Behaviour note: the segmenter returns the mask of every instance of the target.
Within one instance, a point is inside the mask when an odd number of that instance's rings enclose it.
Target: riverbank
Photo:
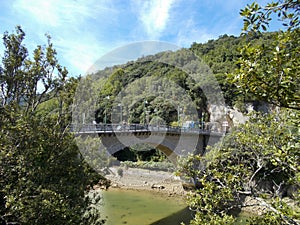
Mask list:
[[[182,182],[179,177],[175,176],[174,173],[165,171],[144,169],[137,168],[115,167],[111,167],[107,170],[111,171],[108,175],[104,176],[111,181],[110,189],[118,189],[131,190],[139,192],[151,192],[152,194],[161,196],[165,198],[179,198],[184,199],[186,194],[188,191],[184,190]],[[270,210],[265,204],[262,204],[253,198],[249,197],[245,198],[244,206],[242,210],[243,214],[248,214],[252,216],[259,216],[265,213]],[[295,203],[291,200],[285,197],[285,199],[289,205],[295,205]]]
[[[170,172],[154,170],[135,168],[113,167],[109,168],[110,173],[104,177],[108,178],[107,179],[111,180],[111,188],[120,188],[130,190],[139,190],[155,192],[155,193],[170,196],[185,196],[185,190],[183,189],[182,182],[177,176]]]

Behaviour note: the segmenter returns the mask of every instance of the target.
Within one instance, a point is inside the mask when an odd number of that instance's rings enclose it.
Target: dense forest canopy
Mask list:
[[[122,95],[126,95],[123,104],[123,119],[130,123],[144,123],[145,117],[144,106],[144,102],[147,101],[147,111],[150,111],[149,117],[149,122],[156,114],[163,118],[167,125],[176,124],[177,120],[178,109],[174,105],[178,106],[184,110],[188,110],[189,106],[184,106],[183,102],[188,102],[176,99],[183,90],[187,92],[196,108],[197,112],[197,118],[190,118],[186,117],[185,120],[203,120],[208,122],[210,118],[208,110],[209,103],[207,97],[210,97],[205,88],[208,87],[212,90],[211,93],[216,93],[220,87],[226,103],[228,107],[238,106],[241,111],[245,108],[241,106],[247,101],[251,102],[257,99],[249,94],[245,95],[240,93],[237,89],[235,84],[228,82],[226,74],[233,73],[235,69],[239,68],[237,61],[241,54],[240,50],[247,43],[268,45],[274,37],[276,33],[263,33],[249,38],[244,36],[237,37],[224,35],[215,40],[210,40],[206,43],[201,44],[195,43],[188,49],[183,49],[173,52],[162,52],[152,56],[147,56],[123,65],[115,66],[111,68],[107,68],[94,74],[88,76],[88,80],[93,80],[93,86],[97,86],[98,93],[94,100],[97,101],[96,114],[96,121],[100,123],[105,121],[104,117],[106,116],[107,122],[112,122],[113,110],[117,108],[115,101]],[[159,98],[169,99],[173,98],[174,102],[170,105],[167,101],[162,102]],[[130,86],[131,93],[125,93],[124,89]],[[145,88],[153,85],[152,88]]]

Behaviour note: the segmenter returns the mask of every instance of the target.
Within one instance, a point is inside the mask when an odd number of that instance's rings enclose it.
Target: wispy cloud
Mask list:
[[[97,0],[79,0],[75,1],[55,0],[43,1],[45,0],[17,0],[13,2],[12,8],[18,17],[22,17],[26,27],[37,33],[40,40],[45,40],[44,34],[49,33],[53,38],[53,42],[57,50],[63,64],[70,68],[73,75],[84,74],[88,69],[106,50],[103,46],[109,47],[103,35],[99,34],[99,28],[108,27],[117,13],[116,7],[108,0],[102,0],[100,5]]]
[[[19,13],[24,14],[31,17],[35,19],[36,22],[46,24],[52,26],[57,26],[59,22],[59,15],[61,15],[62,14],[58,12],[62,10],[56,10],[60,8],[57,5],[58,1],[52,1],[54,2],[46,1],[39,1],[29,0],[27,1],[23,0],[19,0],[14,2],[13,7],[15,11],[19,14]]]
[[[169,17],[171,7],[175,0],[141,0],[139,1],[132,1],[133,6],[137,12],[139,20],[142,22],[143,27],[147,34],[149,39],[159,39],[159,38],[161,34],[164,30],[167,24]]]
[[[56,27],[65,25],[65,23],[70,24],[74,26],[78,25],[90,18],[95,18],[102,14],[102,15],[107,16],[114,10],[110,5],[109,1],[101,1],[101,4],[97,4],[97,0],[79,0],[75,1],[55,0],[43,1],[45,0],[15,0],[13,6],[14,10],[19,14],[23,15],[27,17],[31,17],[35,23],[50,26]]]
[[[27,35],[25,41],[30,51],[38,44],[45,43],[45,33],[50,34],[57,52],[60,63],[68,68],[73,75],[84,74],[90,66],[106,53],[115,48],[133,42],[152,39],[174,43],[180,46],[188,47],[193,42],[204,42],[209,39],[216,38],[222,34],[239,34],[239,30],[242,23],[238,13],[243,6],[252,0],[241,1],[237,0],[226,1],[216,0],[113,0],[19,0],[0,1],[0,16],[1,32],[12,30],[15,25],[21,24]]]
[[[72,40],[67,40],[62,37],[54,40],[55,46],[60,52],[63,56],[64,60],[68,65],[66,65],[68,69],[68,67],[73,68],[73,71],[70,71],[72,76],[78,76],[79,74],[84,75],[97,59],[107,50],[102,47],[101,43],[92,37],[85,37],[84,40],[80,40],[76,39]]]
[[[202,43],[212,39],[218,38],[221,34],[233,34],[238,35],[242,23],[238,13],[240,8],[246,3],[244,3],[237,0],[228,1],[214,0],[177,0],[176,5],[172,13],[172,17],[170,22],[170,26],[167,31],[169,34],[173,32],[174,42],[181,46],[188,47],[194,42]]]

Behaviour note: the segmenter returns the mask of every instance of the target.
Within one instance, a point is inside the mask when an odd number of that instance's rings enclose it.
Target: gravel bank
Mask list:
[[[119,168],[118,167],[112,167],[108,169],[112,172],[109,175],[105,175],[107,179],[111,180],[111,188],[119,188],[139,190],[147,190],[152,191],[170,196],[174,195],[178,196],[184,196],[185,192],[182,186],[182,182],[180,181],[179,177],[177,177],[172,173],[164,171],[149,170],[145,169],[133,168],[129,168],[125,169],[124,167],[120,167],[123,170],[123,175],[119,176],[117,172]]]

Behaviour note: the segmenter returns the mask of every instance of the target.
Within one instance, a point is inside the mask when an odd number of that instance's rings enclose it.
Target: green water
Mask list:
[[[188,225],[192,218],[191,213],[188,209],[186,204],[182,198],[178,197],[169,197],[155,193],[155,192],[131,190],[111,189],[108,191],[102,191],[103,203],[100,209],[100,211],[103,218],[107,219],[106,225],[122,225],[126,224],[131,225],[180,225],[181,221]],[[245,213],[240,213],[236,219],[235,225],[242,225],[246,224],[246,220],[252,215]]]
[[[132,225],[178,225],[182,222],[188,223],[191,218],[191,214],[187,208],[187,206],[182,198],[170,197],[159,195],[156,193],[144,191],[136,191],[116,189],[111,189],[108,191],[103,191],[103,205],[101,211],[102,215],[107,219],[106,225],[121,225],[125,224]]]

